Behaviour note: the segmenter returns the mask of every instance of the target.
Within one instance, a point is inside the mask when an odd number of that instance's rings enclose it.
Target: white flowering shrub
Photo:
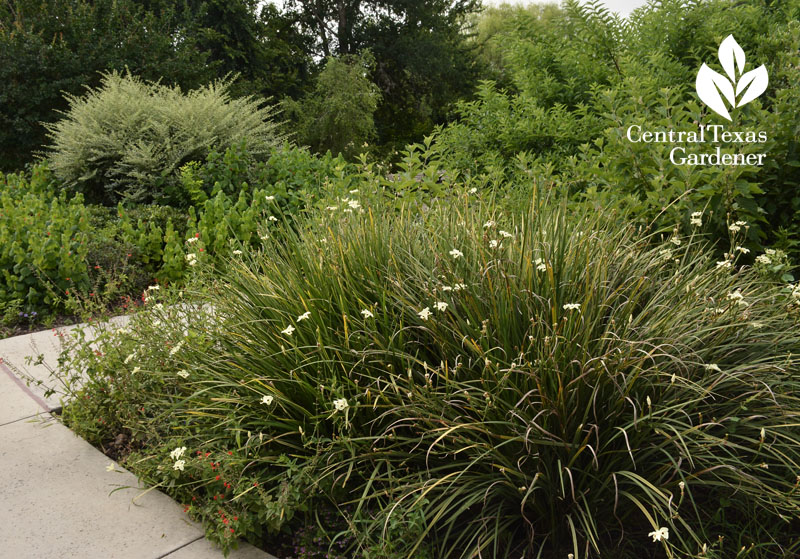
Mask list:
[[[279,532],[292,532],[321,510],[335,510],[344,525],[318,542],[350,557],[506,558],[623,557],[734,557],[744,545],[751,557],[774,557],[797,547],[800,386],[800,297],[738,265],[733,253],[725,266],[695,238],[643,239],[608,214],[577,215],[535,200],[527,212],[507,215],[467,192],[446,205],[434,203],[422,211],[385,211],[362,192],[351,197],[363,203],[322,210],[309,224],[268,237],[259,251],[233,256],[223,279],[209,279],[194,297],[213,302],[213,310],[178,319],[166,303],[136,318],[129,332],[83,354],[97,380],[68,407],[74,417],[89,406],[107,423],[119,414],[139,450],[124,463],[150,482],[167,488],[227,547],[240,535],[274,552]],[[135,397],[120,398],[129,382],[136,384]],[[104,412],[98,394],[116,404]],[[153,290],[154,302],[167,294]]]

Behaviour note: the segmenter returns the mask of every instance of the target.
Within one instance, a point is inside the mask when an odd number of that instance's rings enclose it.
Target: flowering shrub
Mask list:
[[[291,532],[314,521],[314,510],[333,507],[347,527],[324,533],[330,553],[354,557],[588,557],[733,557],[744,547],[752,558],[797,552],[800,440],[797,372],[800,368],[800,288],[789,290],[735,264],[738,252],[718,261],[698,237],[642,238],[607,214],[575,215],[534,200],[529,212],[505,214],[464,191],[454,201],[405,212],[370,204],[366,189],[332,211],[324,209],[306,225],[276,230],[257,248],[230,255],[222,278],[206,277],[200,264],[197,283],[182,293],[214,304],[192,308],[162,289],[150,292],[145,312],[135,316],[125,332],[108,332],[95,346],[79,346],[78,372],[91,379],[74,397],[64,416],[80,433],[103,442],[125,429],[139,448],[125,463],[145,479],[173,493],[226,549],[239,535],[270,549],[282,531]]]

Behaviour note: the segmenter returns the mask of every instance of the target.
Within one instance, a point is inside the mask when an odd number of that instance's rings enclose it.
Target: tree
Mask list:
[[[525,5],[504,3],[496,6],[487,7],[482,12],[470,15],[470,25],[474,31],[469,41],[474,43],[478,52],[478,58],[485,68],[489,76],[502,88],[513,86],[506,58],[509,44],[514,42],[516,36],[523,29],[539,33],[543,26],[548,26],[560,15],[561,11],[557,4],[535,4]]]
[[[286,4],[286,13],[295,15],[305,31],[313,38],[315,56],[350,55],[369,48],[376,60],[371,79],[381,90],[382,101],[376,112],[376,127],[381,143],[404,143],[418,138],[446,119],[451,103],[471,92],[475,79],[481,74],[475,62],[474,49],[467,43],[465,29],[467,16],[480,8],[480,0],[433,0],[422,2],[403,0],[289,0]]]
[[[278,98],[302,93],[309,75],[308,39],[298,27],[291,14],[283,15],[271,4],[260,8],[256,0],[186,0],[179,2],[164,0],[5,0],[0,3],[0,133],[0,169],[15,169],[30,161],[46,139],[43,123],[53,122],[67,105],[63,94],[80,95],[86,88],[99,86],[102,72],[127,70],[147,80],[193,88],[230,74],[240,76],[231,88],[234,95],[252,94]]]
[[[287,95],[297,97],[310,82],[312,63],[310,55],[311,41],[300,29],[295,18],[290,15],[281,14],[275,6],[270,4],[263,7],[260,13],[259,40],[262,50],[259,61],[252,66],[259,68],[260,73],[257,77],[260,88],[259,91],[262,95],[279,99]]]
[[[42,123],[54,121],[67,106],[63,93],[81,94],[86,86],[96,86],[101,80],[101,71],[127,68],[141,77],[191,88],[214,78],[216,67],[198,47],[190,30],[176,36],[177,13],[166,8],[157,12],[147,11],[133,0],[10,0],[0,5],[0,103],[0,169],[16,169],[32,159],[34,152],[45,142],[45,129]]]
[[[309,78],[310,39],[301,31],[294,15],[289,13],[283,14],[272,4],[263,5],[257,0],[187,0],[181,13],[183,18],[195,31],[199,48],[207,52],[210,61],[217,63],[220,75],[235,74],[240,76],[233,90],[245,94],[257,94],[267,97],[280,97],[299,94]]]
[[[352,155],[359,150],[364,142],[371,141],[375,135],[374,114],[380,99],[378,88],[370,80],[368,75],[375,62],[368,50],[359,55],[345,55],[338,57],[328,57],[324,67],[317,79],[315,89],[298,102],[288,99],[283,102],[285,114],[294,123],[296,137],[299,142],[310,146],[318,152],[330,151],[335,154]]]

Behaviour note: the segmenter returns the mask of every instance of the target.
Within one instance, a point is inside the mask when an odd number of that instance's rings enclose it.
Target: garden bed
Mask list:
[[[697,237],[644,238],[604,214],[568,217],[564,207],[543,202],[528,214],[505,214],[466,191],[423,212],[400,212],[362,191],[357,205],[348,202],[297,229],[280,229],[256,251],[231,256],[225,271],[199,266],[193,283],[180,290],[155,290],[122,333],[101,334],[91,349],[79,347],[73,360],[87,376],[63,419],[82,436],[109,449],[134,444],[124,463],[146,482],[165,489],[206,527],[208,536],[226,548],[236,536],[299,559],[324,556],[330,548],[348,557],[466,556],[488,546],[499,556],[517,556],[533,546],[549,558],[577,554],[584,545],[655,557],[678,552],[691,556],[726,557],[730,540],[768,546],[778,512],[794,508],[796,434],[788,418],[795,413],[800,290],[772,282],[767,269],[738,268],[735,254],[720,262]],[[178,304],[182,296],[198,302],[191,306]]]

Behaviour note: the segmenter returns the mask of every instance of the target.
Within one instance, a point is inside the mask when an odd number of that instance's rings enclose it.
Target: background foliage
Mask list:
[[[748,247],[777,243],[797,257],[797,212],[800,207],[800,187],[797,158],[797,138],[800,131],[798,58],[800,5],[796,2],[675,1],[653,2],[635,11],[628,20],[620,20],[596,3],[564,2],[562,10],[507,8],[491,11],[485,25],[494,29],[488,52],[500,77],[480,84],[475,99],[458,104],[459,121],[443,128],[437,145],[447,160],[463,171],[525,180],[525,175],[515,177],[521,152],[527,155],[525,172],[548,176],[568,194],[582,196],[599,206],[624,208],[643,224],[688,222],[691,212],[707,210],[720,238],[726,238],[725,225],[731,216],[750,222]],[[624,135],[631,124],[651,130],[697,130],[697,124],[727,124],[729,129],[765,131],[770,141],[760,146],[723,145],[723,150],[745,152],[749,149],[768,154],[764,167],[677,166],[667,159],[672,144],[631,144]],[[698,103],[693,88],[696,71],[703,62],[716,65],[718,44],[730,33],[740,40],[750,67],[766,64],[770,78],[768,91],[758,100],[735,112],[733,123],[724,122]]]
[[[86,88],[99,86],[102,72],[127,69],[134,74],[148,80],[162,80],[165,84],[196,87],[215,78],[220,67],[198,48],[193,24],[180,25],[181,17],[175,10],[177,3],[166,3],[156,12],[147,10],[143,3],[129,0],[14,0],[0,4],[0,58],[4,61],[0,68],[0,170],[19,170],[46,142],[46,130],[42,124],[59,119],[58,111],[68,107],[64,92],[80,96]],[[184,27],[181,40],[174,40],[177,27]]]

